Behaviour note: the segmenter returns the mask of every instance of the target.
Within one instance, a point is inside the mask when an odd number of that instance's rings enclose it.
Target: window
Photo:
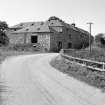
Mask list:
[[[72,43],[68,43],[68,48],[72,48]]]
[[[31,43],[37,43],[38,38],[36,37],[38,36],[31,36]]]
[[[63,33],[63,29],[60,27],[53,27],[54,30],[60,33]]]
[[[15,28],[14,31],[17,31]]]
[[[33,26],[35,24],[33,23],[30,25]]]

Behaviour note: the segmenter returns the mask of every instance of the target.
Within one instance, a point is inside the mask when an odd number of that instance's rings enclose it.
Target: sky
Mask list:
[[[94,23],[92,26],[92,33],[93,35],[97,35],[99,33],[105,33],[105,0],[0,0],[0,20],[2,21],[6,21],[9,26],[12,26],[17,24],[21,22],[38,21],[46,21],[49,17],[54,16],[58,17],[66,22],[72,24],[70,23],[75,23],[77,27],[83,28],[85,30],[89,31],[89,24],[86,23],[90,22]]]

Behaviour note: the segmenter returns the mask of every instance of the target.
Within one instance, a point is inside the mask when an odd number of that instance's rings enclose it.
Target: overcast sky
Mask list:
[[[50,16],[56,16],[60,18],[66,22],[69,23],[75,22],[77,26],[86,30],[89,31],[89,25],[85,23],[89,22],[93,22],[94,23],[92,26],[92,34],[96,35],[98,33],[105,33],[105,0],[0,0],[0,20],[2,21],[6,21],[9,25],[10,26],[17,24],[21,22],[36,21],[43,21],[47,20]]]

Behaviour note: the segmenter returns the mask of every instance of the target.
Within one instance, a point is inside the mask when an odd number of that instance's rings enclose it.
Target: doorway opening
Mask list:
[[[38,41],[38,37],[36,36],[31,36],[31,43],[37,43]]]
[[[62,43],[63,42],[59,41],[57,47],[58,45],[58,50],[59,52],[62,48]]]

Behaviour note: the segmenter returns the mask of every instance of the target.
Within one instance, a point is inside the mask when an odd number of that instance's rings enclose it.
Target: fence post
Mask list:
[[[104,71],[105,64],[103,61],[103,69]]]
[[[64,54],[64,50],[62,48],[60,52],[62,54]]]

